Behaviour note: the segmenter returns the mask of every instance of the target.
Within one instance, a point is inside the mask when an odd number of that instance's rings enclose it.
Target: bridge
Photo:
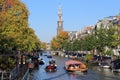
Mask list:
[[[65,53],[62,51],[50,51],[50,54],[53,55],[61,55]]]

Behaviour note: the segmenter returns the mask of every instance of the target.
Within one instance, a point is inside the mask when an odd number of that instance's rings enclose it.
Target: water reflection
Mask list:
[[[70,79],[68,80],[82,80],[82,77],[85,77],[86,75],[86,73],[80,72],[71,72],[73,73],[68,73],[68,75]],[[80,76],[81,78],[79,78]]]

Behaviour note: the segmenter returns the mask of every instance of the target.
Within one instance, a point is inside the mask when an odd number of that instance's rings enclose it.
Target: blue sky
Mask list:
[[[84,29],[85,26],[93,25],[96,24],[99,19],[103,19],[105,17],[117,15],[120,13],[120,0],[20,0],[24,3],[25,3],[28,9],[30,14],[29,17],[29,27],[33,28],[36,34],[41,41],[45,42],[49,42],[53,39],[52,38],[56,36],[57,32],[57,28],[58,12],[58,8],[60,4],[62,6],[63,18],[63,27],[65,31],[73,31],[77,30]]]

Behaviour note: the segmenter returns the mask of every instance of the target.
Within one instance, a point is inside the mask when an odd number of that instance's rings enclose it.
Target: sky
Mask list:
[[[118,15],[120,12],[120,0],[21,0],[26,6],[29,11],[29,17],[28,21],[29,23],[29,27],[31,27],[35,32],[35,33],[40,40],[40,41],[44,42],[48,42],[47,43],[51,41],[53,37],[55,37],[57,34],[57,28],[58,12],[58,8],[60,4],[62,8],[63,18],[63,27],[65,31],[77,31],[83,29],[87,26],[91,26],[96,24],[98,20],[103,19],[105,17]]]

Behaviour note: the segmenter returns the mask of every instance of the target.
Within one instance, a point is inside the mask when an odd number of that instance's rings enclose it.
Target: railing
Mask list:
[[[25,74],[22,79],[23,80],[29,80],[29,70],[28,68]]]
[[[3,71],[0,72],[0,80],[14,80],[19,73],[19,66],[16,66],[11,72],[7,72]]]
[[[11,80],[10,72],[6,72],[2,71],[0,74],[0,80]]]
[[[16,79],[21,80],[27,80],[24,78],[26,78],[28,71],[28,66],[27,65],[29,64],[23,64],[25,65],[20,65],[19,72],[19,74],[18,74]]]
[[[11,77],[11,80],[15,79],[20,72],[19,69],[19,65],[17,65],[10,73]]]
[[[21,80],[29,80],[27,79],[29,75],[29,70],[25,64],[21,69],[19,65],[18,65],[10,72],[1,71],[0,74],[0,80],[15,80],[19,78]]]
[[[16,63],[15,67],[9,72],[1,71],[0,72],[0,80],[16,80],[17,79],[18,80],[17,78],[21,78],[19,80],[23,80],[21,79],[23,78],[24,80],[25,76],[27,76],[27,73],[25,73],[29,70],[27,70],[28,68],[28,64],[26,63],[27,64],[23,64],[23,59],[21,61],[21,64]],[[6,54],[8,55],[4,54],[1,54],[0,56],[4,56],[7,57],[11,56],[15,56],[16,59],[17,57],[17,55],[15,54]],[[8,78],[9,76],[9,79],[5,79],[3,78]],[[23,58],[23,56],[21,57]],[[23,54],[22,53],[22,55],[23,55]],[[23,76],[24,76],[24,77],[23,77]]]

